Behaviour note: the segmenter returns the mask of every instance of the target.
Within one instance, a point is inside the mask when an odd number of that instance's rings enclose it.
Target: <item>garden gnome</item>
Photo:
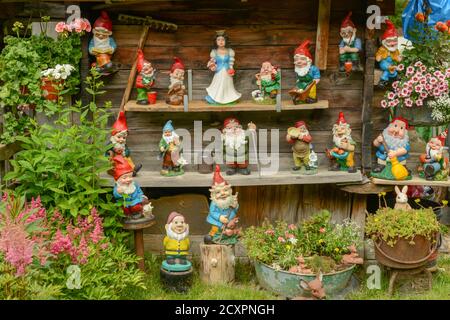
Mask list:
[[[126,223],[144,223],[153,220],[152,207],[148,199],[144,194],[138,183],[134,181],[132,176],[133,170],[128,161],[121,155],[118,155],[113,158],[114,164],[114,173],[115,185],[113,190],[113,194],[116,200],[123,199],[123,210],[126,216]]]
[[[107,74],[111,72],[113,65],[111,61],[111,57],[116,50],[117,46],[112,36],[112,22],[108,15],[106,11],[101,11],[101,14],[94,23],[93,28],[93,37],[90,42],[88,48],[89,54],[95,56],[96,61],[95,65],[99,73],[103,74]]]
[[[128,129],[125,114],[123,111],[120,111],[117,119],[113,125],[110,140],[110,146],[106,153],[106,155],[110,157],[111,161],[116,155],[122,155],[125,159],[130,165],[133,170],[133,176],[136,176],[137,172],[142,168],[142,164],[135,165],[132,160],[130,156],[130,151],[126,143],[126,141],[128,134]]]
[[[310,40],[305,40],[302,44],[297,47],[294,54],[294,61],[296,76],[296,86],[292,89],[289,92],[293,100],[294,104],[309,103],[313,103],[317,102],[316,86],[320,80],[320,71],[316,66],[312,64],[312,56],[309,50]]]
[[[398,48],[398,35],[396,29],[394,25],[390,20],[385,20],[387,28],[381,38],[382,40],[382,46],[378,50],[376,54],[376,60],[379,64],[380,69],[383,71],[378,85],[382,88],[385,88],[388,83],[396,79],[398,74],[397,69],[397,64],[401,61],[401,57],[400,52]]]
[[[375,140],[373,143],[376,148],[377,166],[372,171],[374,174],[382,174],[384,170],[387,175],[391,169],[389,168],[385,171],[386,164],[395,158],[401,165],[406,165],[406,160],[409,156],[410,147],[408,131],[408,121],[401,117],[396,117],[391,122]],[[379,177],[391,180],[395,177],[381,176]]]
[[[152,65],[149,61],[145,60],[143,52],[141,49],[139,49],[137,59],[137,68],[138,74],[136,78],[137,100],[137,104],[141,105],[145,105],[149,104],[148,94],[154,85],[155,81],[155,71]]]
[[[188,237],[189,233],[189,225],[185,221],[185,219],[183,215],[177,212],[171,212],[168,217],[167,222],[165,226],[166,231],[166,235],[163,241],[166,257],[166,262],[170,265],[178,264],[185,265],[187,264],[187,256],[189,252],[190,245],[190,241]]]
[[[448,179],[448,159],[444,155],[444,148],[446,137],[449,129],[447,129],[439,135],[430,139],[426,146],[426,153],[421,155],[420,157],[419,174],[428,180],[440,180],[440,181]]]
[[[236,216],[239,206],[237,198],[239,194],[232,195],[232,186],[228,184],[221,175],[219,165],[217,165],[213,176],[213,183],[210,190],[211,196],[211,202],[207,218],[207,222],[211,225],[211,229],[208,235],[205,236],[204,242],[207,244],[215,243],[230,244],[236,243],[240,230],[235,227],[239,220]]]
[[[281,77],[278,68],[274,67],[268,60],[262,63],[260,72],[255,75],[256,79],[256,84],[258,85],[259,89],[252,92],[252,96],[256,102],[262,102],[266,101],[274,103],[277,95],[281,87],[280,82]]]
[[[287,142],[292,145],[292,150],[293,154],[294,164],[293,170],[297,171],[304,167],[307,172],[313,169],[311,161],[312,147],[311,142],[312,138],[306,125],[305,121],[297,121],[294,127],[289,128],[286,137]]]
[[[355,143],[351,136],[351,130],[350,125],[346,121],[343,112],[340,112],[336,124],[334,124],[332,131],[334,148],[326,150],[327,156],[334,162],[330,168],[331,171],[336,171],[345,170],[351,173],[357,172],[354,161]]]
[[[166,98],[166,103],[173,105],[179,105],[183,104],[184,98],[185,93],[186,95],[186,89],[184,83],[185,66],[179,58],[175,57],[170,72],[170,84],[168,88],[169,89]]]
[[[251,173],[249,167],[249,137],[238,120],[232,116],[224,120],[222,134],[222,140],[224,151],[225,162],[228,168],[226,172],[227,175],[233,175],[238,172],[244,175],[248,175]],[[248,129],[254,131],[257,127],[252,123],[248,123]]]
[[[184,173],[182,168],[186,163],[185,159],[182,157],[182,153],[181,140],[175,131],[171,119],[163,126],[163,134],[159,144],[160,153],[160,157],[163,161],[161,173],[162,175],[169,176],[180,175]]]
[[[362,50],[362,44],[361,39],[356,37],[357,30],[354,24],[350,18],[353,12],[349,12],[341,24],[340,33],[342,39],[339,45],[339,60],[340,64],[339,68],[341,72],[345,72],[349,73],[352,69],[357,70],[361,70],[360,61],[360,57],[359,55]]]

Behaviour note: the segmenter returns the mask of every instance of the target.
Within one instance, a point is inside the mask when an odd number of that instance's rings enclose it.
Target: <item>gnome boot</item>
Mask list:
[[[294,171],[296,171],[300,170],[301,167],[299,166],[295,166],[291,169]]]
[[[433,180],[435,172],[434,173],[434,169],[433,166],[426,166],[424,170],[425,176],[427,181],[428,180]]]
[[[385,165],[383,165],[379,164],[374,167],[372,171],[375,173],[379,173],[383,171],[385,167]]]
[[[349,172],[347,173],[356,173],[357,171],[356,167],[354,166],[350,166],[352,167],[349,167],[347,171]]]
[[[339,71],[341,72],[345,72],[345,63],[344,61],[340,61],[339,64]]]
[[[233,175],[237,173],[237,168],[235,168],[229,167],[226,172],[227,175]]]
[[[304,101],[309,104],[316,103],[317,102],[317,98],[313,99],[314,98],[308,98]]]
[[[136,104],[137,103],[139,105],[148,105],[149,104],[148,100],[137,100]]]
[[[213,244],[212,237],[212,236],[208,234],[204,236],[204,243],[207,244]]]
[[[142,164],[137,164],[134,169],[133,172],[132,176],[135,177],[140,170],[141,170],[142,166]]]
[[[307,171],[311,170],[311,167],[309,165],[305,165],[305,170]]]
[[[329,169],[329,171],[340,171],[340,166],[337,162],[333,164]]]
[[[239,173],[243,175],[250,175],[251,172],[250,171],[248,168],[248,167],[244,168],[240,168],[239,170]]]

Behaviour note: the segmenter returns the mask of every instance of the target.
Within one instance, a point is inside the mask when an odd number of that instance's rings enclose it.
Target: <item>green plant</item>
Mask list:
[[[46,124],[32,129],[29,136],[16,138],[22,142],[22,149],[11,162],[14,169],[5,176],[6,181],[17,183],[16,194],[26,194],[28,199],[39,196],[43,204],[52,211],[56,209],[66,217],[88,216],[93,207],[97,208],[100,214],[105,218],[104,223],[106,231],[109,236],[116,237],[122,235],[120,219],[123,215],[121,208],[113,200],[111,188],[103,187],[109,182],[99,176],[111,168],[111,164],[105,154],[108,147],[105,143],[109,134],[107,127],[110,103],[106,103],[105,107],[100,107],[95,103],[97,95],[104,93],[100,89],[103,84],[97,71],[92,68],[91,73],[86,79],[87,92],[91,94],[92,100],[88,105],[82,106],[80,100],[72,107],[61,108],[57,114],[58,118],[53,126]],[[71,117],[79,118],[79,123],[71,123]]]
[[[366,229],[366,234],[370,236],[374,239],[381,239],[391,246],[394,246],[398,239],[399,238],[404,238],[411,241],[412,245],[415,236],[419,235],[431,240],[435,239],[435,235],[443,229],[436,218],[435,214],[431,208],[423,209],[416,209],[404,210],[388,208],[380,208],[375,215],[371,215],[367,217],[365,229]]]
[[[341,262],[343,255],[350,252],[349,247],[358,243],[358,228],[353,222],[345,221],[341,224],[333,224],[331,221],[331,215],[329,211],[324,210],[297,225],[289,224],[282,221],[276,222],[275,226],[266,221],[259,227],[253,226],[246,229],[243,235],[243,242],[247,250],[248,256],[252,259],[286,270],[293,266],[297,265],[300,257],[303,257],[307,266],[314,269],[315,267],[327,265],[327,269],[336,267]],[[332,264],[329,259],[332,259],[336,265]],[[321,264],[316,260],[322,260]]]

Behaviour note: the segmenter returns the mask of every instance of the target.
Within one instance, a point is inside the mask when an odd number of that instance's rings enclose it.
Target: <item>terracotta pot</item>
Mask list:
[[[57,82],[51,80],[47,78],[42,78],[42,82],[41,89],[43,92],[42,96],[47,100],[53,101],[57,100],[58,96],[58,92],[54,86],[63,83],[63,80]]]
[[[344,67],[346,73],[348,74],[352,71],[353,65],[354,64],[350,61],[346,61],[348,62],[345,62]]]
[[[156,104],[157,98],[157,92],[155,91],[150,91],[152,92],[147,92],[147,95],[149,104]]]

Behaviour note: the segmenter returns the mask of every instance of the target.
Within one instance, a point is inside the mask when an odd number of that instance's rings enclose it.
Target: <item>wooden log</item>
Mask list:
[[[359,229],[359,238],[362,244],[364,240],[365,230],[365,225],[367,202],[367,195],[363,194],[352,194],[352,199],[351,220],[353,221],[358,225]],[[364,257],[364,247],[362,246],[358,249],[358,253],[360,257]]]
[[[233,282],[235,277],[235,263],[234,246],[222,245],[210,245],[200,244],[201,258],[200,273],[200,277],[203,282],[210,285],[219,284],[223,284]]]
[[[320,0],[319,3],[318,17],[317,30],[316,42],[315,55],[315,64],[318,68],[322,70],[326,69],[327,65],[327,58],[329,37],[330,21],[331,0]]]

